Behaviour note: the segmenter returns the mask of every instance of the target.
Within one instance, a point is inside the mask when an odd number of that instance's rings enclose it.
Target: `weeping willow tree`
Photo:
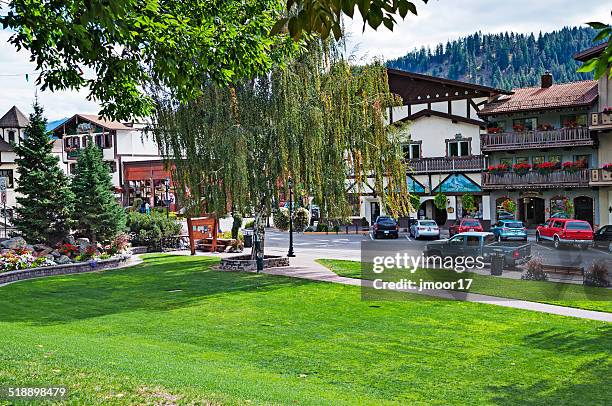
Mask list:
[[[155,135],[163,154],[174,166],[173,178],[179,195],[192,213],[215,212],[221,216],[233,210],[256,214],[256,234],[263,242],[265,221],[281,191],[286,192],[288,178],[293,178],[296,196],[313,197],[326,219],[346,219],[350,213],[347,186],[354,183],[359,194],[367,182],[379,193],[383,205],[394,215],[405,215],[410,205],[406,177],[397,130],[385,124],[385,111],[399,102],[389,91],[385,67],[378,63],[359,67],[352,66],[332,47],[316,40],[284,67],[273,69],[269,74],[223,88],[212,84],[205,86],[203,95],[194,102],[178,103],[173,95],[159,90],[154,93],[157,106]]]

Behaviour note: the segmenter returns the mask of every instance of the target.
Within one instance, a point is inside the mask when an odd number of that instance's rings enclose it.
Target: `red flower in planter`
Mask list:
[[[520,176],[524,176],[532,167],[530,164],[526,163],[518,163],[513,165],[513,169],[516,174]]]
[[[535,165],[535,168],[539,173],[544,174],[548,174],[552,172],[556,169],[557,169],[557,163],[555,162],[543,162]]]
[[[506,172],[508,170],[508,166],[505,164],[500,164],[498,165],[492,165],[487,168],[490,173],[499,174]]]
[[[607,163],[603,165],[602,168],[603,169],[607,171],[612,171],[612,163]]]

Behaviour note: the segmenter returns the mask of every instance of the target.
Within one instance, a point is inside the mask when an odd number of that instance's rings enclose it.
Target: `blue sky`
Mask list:
[[[429,46],[478,31],[488,33],[509,31],[528,32],[550,31],[566,26],[576,26],[592,20],[609,22],[611,5],[605,0],[431,0],[426,6],[419,0],[414,0],[419,10],[419,16],[410,16],[396,26],[393,32],[381,27],[377,32],[367,28],[362,34],[362,22],[347,20],[347,28],[350,33],[348,41],[348,53],[352,54],[359,60],[369,60],[373,58],[392,59],[402,55],[416,47]],[[13,46],[7,43],[10,32],[0,31],[0,115],[16,104],[26,114],[31,111],[31,105],[37,90],[35,84],[35,67],[30,61],[26,51],[17,52]],[[78,113],[97,113],[98,105],[93,101],[86,101],[87,90],[67,92],[38,92],[39,99],[45,107],[48,118],[52,120]],[[29,82],[25,78],[25,73],[29,73]]]

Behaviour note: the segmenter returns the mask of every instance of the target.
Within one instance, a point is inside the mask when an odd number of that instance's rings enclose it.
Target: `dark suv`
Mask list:
[[[373,225],[373,236],[375,239],[388,237],[397,239],[399,235],[399,226],[396,220],[391,217],[387,216],[379,216],[376,220]]]

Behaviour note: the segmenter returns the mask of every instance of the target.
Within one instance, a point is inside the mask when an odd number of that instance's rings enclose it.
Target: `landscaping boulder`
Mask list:
[[[48,254],[50,255],[45,255],[44,257],[49,261],[55,262],[56,260],[56,258],[52,255]]]
[[[90,244],[90,242],[88,238],[78,238],[76,241],[76,246],[77,244],[79,248],[79,252],[81,253],[85,252],[87,248]]]
[[[58,250],[54,250],[50,253],[54,258],[58,258],[62,256],[62,255]]]
[[[21,237],[14,237],[7,240],[0,242],[0,246],[4,248],[13,250],[17,249],[26,248],[27,244],[27,242]]]
[[[66,255],[61,255],[55,262],[59,264],[68,264],[72,262],[69,257],[65,256]]]
[[[76,244],[75,237],[71,235],[67,235],[63,240],[63,242],[67,244],[74,245]]]

